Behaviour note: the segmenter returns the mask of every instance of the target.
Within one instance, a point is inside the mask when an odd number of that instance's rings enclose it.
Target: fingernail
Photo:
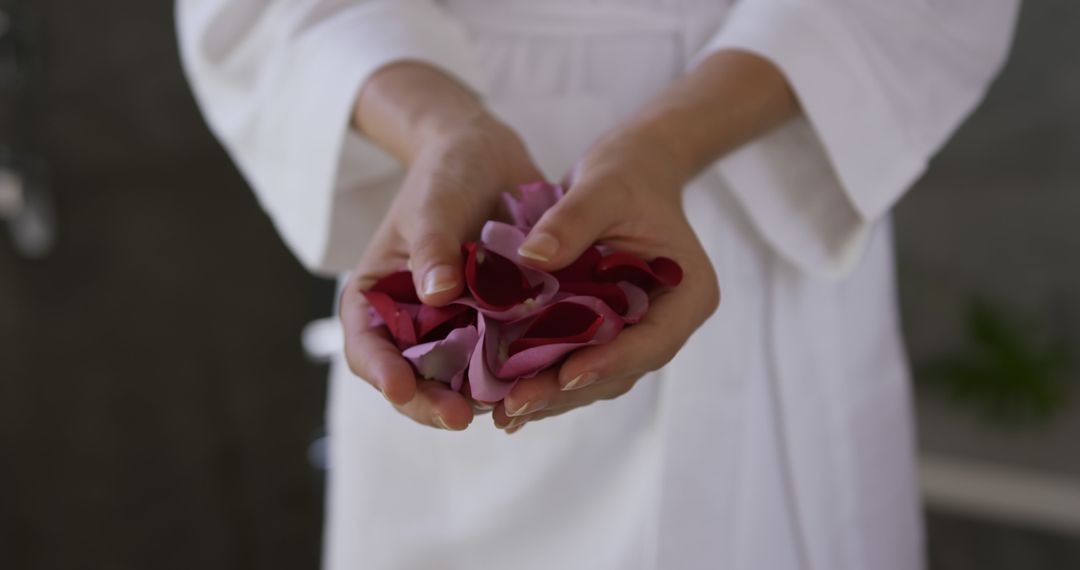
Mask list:
[[[545,233],[531,233],[526,239],[522,246],[519,247],[518,254],[523,257],[534,260],[545,262],[550,260],[557,253],[560,244],[555,237]]]
[[[479,413],[484,413],[490,411],[494,409],[494,404],[490,404],[485,402],[478,401],[474,401],[472,408]]]
[[[452,267],[448,265],[438,265],[433,268],[425,275],[424,284],[424,295],[432,295],[447,291],[455,287],[457,284],[454,271]]]
[[[561,388],[562,391],[569,391],[582,388],[592,384],[598,379],[598,374],[591,372],[586,372],[579,375],[573,379]]]
[[[505,432],[507,435],[512,434],[518,431],[528,423],[529,422],[522,422],[521,424],[506,428]]]
[[[542,401],[531,402],[527,402],[518,409],[514,411],[507,410],[506,412],[508,417],[516,417],[528,413],[532,413],[541,410],[548,404]]]
[[[452,431],[451,429],[442,417],[436,414],[433,419],[433,423],[442,429]]]

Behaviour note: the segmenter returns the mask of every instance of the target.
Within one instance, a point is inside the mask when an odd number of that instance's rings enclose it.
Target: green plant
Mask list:
[[[1040,335],[1032,333],[1033,328],[1008,317],[986,301],[976,300],[969,307],[966,318],[968,345],[957,353],[946,356],[928,365],[920,376],[926,383],[946,391],[955,402],[973,407],[983,419],[1000,426],[1013,426],[1046,422],[1062,409],[1067,400],[1069,376],[1067,352],[1062,342],[1040,342]]]

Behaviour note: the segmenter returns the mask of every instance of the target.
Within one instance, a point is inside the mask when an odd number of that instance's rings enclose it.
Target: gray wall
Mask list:
[[[983,298],[1011,318],[1026,324],[1025,332],[1035,340],[1050,339],[1066,343],[1072,356],[1070,403],[1048,423],[1016,426],[987,424],[964,406],[953,405],[933,387],[920,386],[921,443],[925,451],[965,455],[1080,476],[1080,408],[1077,404],[1080,375],[1080,241],[1080,2],[1065,0],[1030,0],[1024,4],[1014,49],[1007,66],[982,105],[934,161],[926,175],[900,204],[896,212],[902,306],[907,342],[916,370],[922,373],[933,361],[961,350],[969,341],[965,326],[965,310],[973,298]]]
[[[201,119],[180,71],[173,32],[171,2],[139,0],[80,1],[24,0],[29,53],[37,63],[17,111],[23,129],[0,128],[0,146],[14,144],[49,161],[61,235],[53,256],[37,262],[15,256],[6,232],[0,229],[0,568],[7,570],[307,569],[318,567],[321,518],[321,476],[307,461],[307,445],[321,431],[325,371],[306,362],[299,347],[299,329],[316,313],[325,314],[329,307],[312,301],[320,286],[295,263]]]

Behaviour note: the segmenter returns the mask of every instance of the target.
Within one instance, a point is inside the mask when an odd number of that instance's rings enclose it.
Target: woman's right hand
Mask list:
[[[351,370],[374,386],[403,414],[422,424],[453,430],[465,429],[475,414],[470,401],[441,382],[416,378],[411,367],[384,332],[369,327],[367,306],[361,292],[382,276],[407,267],[412,271],[418,296],[427,305],[443,305],[462,295],[464,283],[460,253],[462,243],[477,236],[484,222],[494,217],[500,207],[502,192],[543,177],[530,158],[522,140],[510,128],[490,115],[476,98],[451,79],[422,64],[405,63],[385,69],[370,80],[361,95],[356,115],[359,128],[406,164],[407,172],[399,192],[343,291],[339,310],[345,336],[345,355]]]

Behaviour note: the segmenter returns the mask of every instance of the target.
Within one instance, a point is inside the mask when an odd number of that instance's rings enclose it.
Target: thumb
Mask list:
[[[409,255],[409,264],[418,296],[423,303],[431,305],[444,305],[462,295],[464,281],[462,273],[461,242],[458,233],[451,228],[443,216],[430,216],[413,224],[408,241]]]
[[[610,229],[617,218],[617,205],[606,203],[598,199],[599,193],[580,186],[573,188],[559,201],[543,214],[541,218],[531,230],[517,253],[538,268],[550,270],[561,269],[574,261]]]

